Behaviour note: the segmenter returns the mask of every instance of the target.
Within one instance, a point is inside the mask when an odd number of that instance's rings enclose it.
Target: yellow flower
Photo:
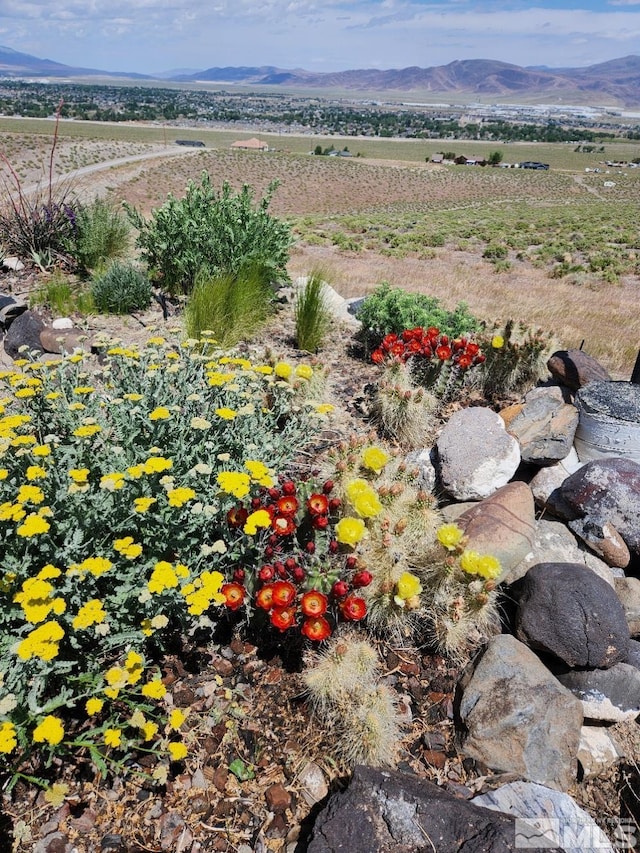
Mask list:
[[[47,532],[50,528],[49,523],[42,517],[34,513],[32,513],[26,517],[21,525],[16,529],[16,533],[21,536],[26,538]]]
[[[488,580],[492,580],[496,578],[501,574],[502,568],[498,559],[491,555],[480,555],[473,551],[464,551],[460,558],[460,566],[464,571],[471,574],[476,574]]]
[[[495,335],[492,337],[491,344],[492,348],[499,349],[503,347],[505,342],[503,337],[500,335]]]
[[[184,722],[186,718],[186,714],[182,711],[177,708],[172,710],[169,716],[169,724],[172,729],[178,730]]]
[[[363,521],[359,518],[347,517],[343,517],[338,523],[335,528],[335,532],[337,541],[348,546],[353,547],[363,538],[366,529]]]
[[[187,602],[189,613],[193,615],[200,615],[206,611],[212,604],[220,605],[224,603],[225,597],[220,593],[220,589],[224,581],[224,577],[220,572],[214,571],[213,572],[205,571],[193,582],[185,585],[182,590],[182,594]]]
[[[269,468],[263,463],[257,460],[246,460],[244,464],[249,471],[252,479],[260,485],[267,487],[270,487],[274,485],[274,480],[270,473]]]
[[[5,721],[0,724],[0,753],[6,754],[12,752],[17,747],[17,741],[15,725],[11,722]]]
[[[30,502],[37,505],[44,501],[44,493],[40,487],[29,485],[24,485],[20,487],[16,500],[17,502],[22,504]]]
[[[422,591],[422,586],[418,577],[410,572],[404,572],[397,581],[396,590],[397,597],[404,601],[419,595]]]
[[[77,395],[88,395],[92,393],[96,390],[93,386],[79,386],[73,389],[73,393]]]
[[[113,563],[109,559],[101,557],[90,557],[85,559],[82,563],[76,564],[72,564],[69,568],[67,574],[73,574],[77,573],[83,575],[87,571],[97,577],[99,577],[113,567]]]
[[[127,670],[123,667],[115,666],[108,669],[105,674],[105,679],[107,683],[111,688],[120,689],[126,686],[128,678]]]
[[[169,752],[171,756],[171,760],[175,761],[179,761],[183,759],[187,756],[188,752],[187,748],[184,743],[180,742],[172,742],[168,744]]]
[[[217,474],[217,483],[223,491],[234,496],[239,499],[244,497],[249,493],[250,483],[250,478],[248,474],[241,472],[229,471],[231,472],[224,471]]]
[[[171,417],[171,414],[168,408],[164,407],[156,407],[149,415],[149,419],[153,421],[167,419]]]
[[[116,748],[120,747],[121,743],[121,729],[109,728],[104,731],[104,741],[106,745],[111,747]]]
[[[45,742],[51,745],[56,745],[62,741],[64,736],[64,728],[60,719],[53,715],[47,715],[44,719],[36,728],[33,733],[33,742],[37,743],[41,743]]]
[[[364,448],[362,455],[362,462],[364,467],[375,472],[378,475],[382,469],[387,464],[391,457],[382,449],[375,446]]]
[[[141,554],[143,549],[141,544],[135,543],[132,537],[128,536],[114,541],[113,547],[116,551],[129,559],[135,559]]]
[[[313,375],[313,369],[308,365],[302,364],[296,367],[295,373],[298,377],[306,380],[310,380]]]
[[[121,472],[112,472],[102,476],[100,481],[99,488],[112,492],[123,488],[125,483],[125,474]]]
[[[292,366],[285,362],[278,362],[274,368],[274,372],[277,377],[284,379],[288,379],[291,375],[293,371]]]
[[[123,396],[124,399],[135,402],[139,401],[143,399],[143,395],[139,393],[125,393]]]
[[[36,624],[47,619],[52,609],[58,616],[66,610],[66,604],[62,598],[52,598],[53,586],[44,579],[38,577],[26,579],[23,583],[21,591],[15,595],[13,600],[22,606],[26,618],[31,624]]]
[[[318,414],[323,415],[328,414],[334,411],[335,407],[332,404],[326,403],[316,405],[315,410]]]
[[[232,420],[236,417],[237,413],[235,410],[225,407],[220,408],[216,408],[215,412],[218,416],[226,420]]]
[[[161,456],[150,456],[143,465],[144,473],[147,474],[159,473],[166,470],[171,469],[173,465],[172,461]]]
[[[73,620],[72,625],[75,630],[87,628],[94,624],[100,624],[105,620],[106,616],[102,602],[97,599],[92,599],[82,606]]]
[[[347,496],[357,513],[364,518],[372,518],[376,516],[381,512],[383,508],[377,493],[369,483],[362,479],[356,479],[347,483],[345,490]]]
[[[73,435],[80,437],[89,437],[101,431],[101,427],[97,424],[90,424],[81,426],[74,430]]]
[[[157,723],[149,721],[145,721],[145,722],[140,728],[142,732],[144,742],[152,739],[157,733],[159,728]]]
[[[93,697],[89,698],[85,704],[86,713],[90,716],[97,714],[101,711],[104,705],[104,700],[97,698]]]
[[[31,450],[32,454],[36,456],[43,457],[50,455],[51,449],[48,444],[42,444],[38,445]]]
[[[436,536],[441,545],[450,551],[454,551],[460,544],[464,536],[464,532],[454,523],[449,523],[441,526],[437,531]]]
[[[75,483],[80,484],[84,484],[87,482],[87,478],[91,470],[87,468],[80,468],[78,469],[71,469],[68,471],[68,475]]]
[[[256,535],[258,528],[268,528],[271,524],[271,517],[267,511],[262,509],[252,512],[247,518],[243,528],[244,532],[249,535]]]
[[[196,497],[196,493],[192,488],[184,487],[180,487],[169,490],[167,493],[169,505],[175,507],[181,507],[190,500]]]
[[[8,469],[4,468],[0,468],[0,481],[7,479],[8,475],[9,474]]]
[[[29,481],[46,478],[47,474],[46,470],[41,466],[36,465],[32,465],[27,467],[26,475],[26,479]],[[0,469],[0,479],[3,479],[1,475],[3,469]]]
[[[57,656],[59,652],[59,642],[64,635],[64,631],[57,621],[53,620],[45,623],[36,628],[21,641],[17,648],[17,653],[20,658],[27,661],[33,657],[37,657],[45,661],[51,660]]]
[[[139,497],[134,500],[134,511],[141,514],[146,513],[153,504],[157,502],[157,498],[147,497]]]
[[[223,385],[227,382],[234,378],[232,373],[223,373],[218,371],[208,372],[207,377],[209,386],[214,387]]]
[[[164,697],[166,693],[166,688],[162,681],[158,678],[144,684],[141,690],[142,695],[148,698],[160,699]]]
[[[156,563],[151,576],[147,584],[148,590],[153,593],[162,593],[165,589],[176,588],[179,584],[178,577],[171,564],[165,561],[160,561]]]

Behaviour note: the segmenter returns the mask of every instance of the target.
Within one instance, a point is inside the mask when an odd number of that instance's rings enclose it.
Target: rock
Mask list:
[[[621,601],[631,636],[640,636],[640,580],[635,577],[615,578],[615,589],[619,599]]]
[[[308,762],[298,775],[297,782],[301,793],[306,803],[310,806],[314,806],[325,798],[329,792],[329,786],[324,773],[318,764],[314,762]]]
[[[73,847],[67,835],[61,832],[53,832],[40,839],[33,847],[33,853],[72,853]]]
[[[54,329],[59,330],[63,329],[65,330],[72,329],[74,326],[72,319],[68,317],[64,317],[60,318],[57,318],[52,321],[51,326]]]
[[[265,792],[265,797],[269,810],[276,813],[282,813],[291,807],[292,801],[291,795],[284,787],[281,783],[275,783],[268,788]]]
[[[503,486],[479,503],[475,504],[460,515],[456,522],[468,538],[468,548],[483,554],[491,554],[500,560],[503,572],[502,578],[508,576],[512,569],[517,566],[532,548],[535,532],[534,500],[530,489],[525,483],[517,481]]]
[[[16,256],[9,256],[2,259],[2,266],[7,269],[14,271],[20,271],[24,269],[24,263]]]
[[[546,507],[550,496],[554,490],[559,489],[566,478],[580,468],[582,464],[577,455],[575,448],[571,448],[567,456],[555,464],[541,468],[533,477],[529,483],[536,505],[542,508]]]
[[[458,853],[463,850],[472,853],[508,853],[514,849],[515,831],[515,818],[474,805],[466,800],[457,798],[432,783],[409,774],[360,766],[355,769],[347,789],[333,795],[324,810],[318,815],[307,848],[307,853],[407,853],[436,850],[440,853]]]
[[[8,295],[0,294],[0,325],[3,329],[7,329],[15,319],[28,309],[28,305],[22,301],[18,301],[13,297]]]
[[[568,526],[578,537],[608,565],[612,567],[625,568],[631,560],[631,555],[624,541],[612,524],[589,518],[582,518],[569,521]]]
[[[418,474],[416,482],[417,487],[430,493],[433,492],[436,486],[436,469],[434,465],[433,458],[434,454],[432,449],[414,450],[406,455],[405,460],[408,470],[417,470]]]
[[[597,459],[605,459],[621,457],[640,463],[640,384],[623,381],[598,381],[590,384],[577,393],[575,403],[579,411],[579,423],[574,442],[579,458],[584,462]]]
[[[560,684],[530,649],[509,634],[492,638],[463,691],[460,707],[460,716],[467,732],[463,747],[464,753],[493,769],[511,772],[555,788],[566,789],[573,783],[576,773],[575,760],[583,718],[581,703]]]
[[[605,368],[596,360],[581,350],[572,349],[554,352],[547,362],[547,366],[552,376],[562,384],[574,391],[594,381],[607,380],[611,378]]]
[[[523,577],[532,566],[544,562],[571,563],[584,563],[585,568],[593,571],[607,582],[610,586],[614,585],[615,577],[610,567],[597,557],[581,548],[575,537],[565,524],[558,520],[542,518],[536,521],[532,549],[519,564],[512,569],[502,580],[508,583],[512,583]]]
[[[87,335],[76,329],[55,329],[51,327],[45,327],[40,334],[40,340],[41,346],[45,351],[50,353],[67,354],[73,353],[77,350],[84,350],[89,352],[91,348]]]
[[[532,566],[519,583],[515,630],[516,636],[532,648],[551,654],[572,667],[610,667],[626,658],[628,652],[629,632],[623,608],[613,588],[593,572],[585,571],[583,564],[546,562]]]
[[[624,757],[621,750],[606,728],[595,726],[582,726],[581,734],[577,757],[582,767],[585,778],[597,776],[604,772]]]
[[[539,839],[544,847],[557,845],[567,851],[586,853],[613,853],[614,849],[606,836],[587,812],[580,808],[569,795],[531,782],[516,781],[501,786],[493,791],[473,798],[472,803],[513,815],[517,818],[514,849],[530,848]]]
[[[483,407],[470,407],[455,412],[443,428],[436,442],[438,471],[444,490],[458,500],[479,500],[492,494],[512,478],[520,463],[520,451],[517,441],[507,433],[502,418],[491,410]]]
[[[640,463],[619,457],[614,457],[609,459],[593,460],[582,466],[578,471],[566,478],[559,490],[559,496],[574,518],[589,518],[601,523],[609,522],[618,532],[633,555],[640,555]]]
[[[4,349],[12,359],[20,358],[20,348],[25,346],[31,351],[44,352],[40,340],[40,334],[44,327],[42,319],[33,311],[27,310],[13,320],[4,338]]]
[[[522,461],[541,466],[551,465],[566,457],[572,448],[574,436],[578,423],[578,409],[553,395],[553,389],[541,388],[526,396],[521,410],[508,424],[508,433],[518,440]]]
[[[561,670],[555,671],[556,678],[582,701],[585,718],[613,722],[620,722],[636,718],[640,713],[640,670],[628,663],[619,663],[608,669]]]
[[[640,642],[633,640],[630,640],[628,656],[625,662],[635,667],[640,670]]]

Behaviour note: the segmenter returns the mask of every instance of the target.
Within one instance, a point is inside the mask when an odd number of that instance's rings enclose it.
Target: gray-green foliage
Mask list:
[[[208,173],[203,170],[200,184],[189,183],[185,197],[179,200],[170,194],[164,205],[152,212],[151,219],[147,220],[131,206],[125,206],[131,222],[138,230],[137,245],[153,279],[169,293],[190,293],[199,273],[213,275],[235,273],[248,264],[257,263],[269,270],[272,281],[288,281],[286,269],[291,241],[290,226],[270,215],[267,210],[278,183],[272,182],[263,198],[254,206],[253,189],[246,183],[239,192],[234,194],[229,183],[225,181],[220,192],[213,189]]]
[[[314,353],[320,349],[331,324],[331,314],[326,302],[325,291],[322,271],[314,270],[298,293],[294,308],[296,331],[296,342],[299,349]]]
[[[399,334],[404,330],[419,327],[437,327],[442,333],[454,338],[479,329],[480,323],[469,311],[466,303],[460,302],[453,311],[445,309],[438,298],[418,293],[410,293],[400,288],[392,288],[387,282],[383,282],[376,290],[367,297],[359,308],[356,315],[362,324],[360,336],[367,350],[375,348],[385,334],[392,333]]]
[[[91,292],[96,309],[101,313],[124,314],[136,310],[148,308],[152,298],[152,290],[150,281],[142,270],[133,264],[114,261],[104,272],[93,280],[91,286]]]
[[[124,216],[103,199],[96,198],[91,204],[81,206],[77,213],[74,234],[69,243],[69,252],[74,258],[79,268],[84,271],[94,270],[111,260],[125,256],[129,245],[130,226]]]

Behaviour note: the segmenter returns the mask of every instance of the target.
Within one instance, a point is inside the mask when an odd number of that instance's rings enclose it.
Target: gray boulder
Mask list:
[[[607,669],[555,670],[556,678],[581,700],[585,718],[613,722],[620,722],[637,718],[640,713],[640,670],[627,663],[619,663]]]
[[[508,432],[518,440],[522,461],[541,466],[552,465],[566,457],[572,448],[579,415],[576,407],[563,401],[553,388],[536,388],[527,395],[519,413],[510,421],[507,427]]]
[[[42,353],[44,349],[40,341],[40,333],[45,328],[42,320],[34,311],[28,310],[22,313],[13,320],[5,336],[3,343],[6,353],[13,359],[20,358],[20,347],[27,346],[29,351],[35,351]]]

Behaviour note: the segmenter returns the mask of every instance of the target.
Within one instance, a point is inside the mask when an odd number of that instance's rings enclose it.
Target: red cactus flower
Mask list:
[[[444,344],[440,344],[436,349],[436,355],[440,360],[445,361],[451,358],[452,352],[449,346]]]
[[[236,610],[243,604],[246,593],[246,591],[244,587],[238,583],[227,583],[222,586],[220,591],[225,598],[225,605],[232,610]]]
[[[327,497],[325,494],[315,493],[310,495],[307,501],[307,506],[308,510],[312,516],[323,515],[327,514],[329,507],[329,502]]]
[[[322,616],[326,612],[328,604],[327,597],[322,593],[316,590],[312,590],[303,594],[300,604],[302,612],[305,616],[312,617]]]
[[[340,603],[341,612],[344,618],[349,621],[360,621],[366,616],[367,610],[365,601],[361,598],[354,595],[350,595]]]
[[[392,346],[396,343],[398,339],[396,334],[392,333],[388,333],[390,334],[385,335],[381,343],[381,347],[385,350],[390,350]]]
[[[291,574],[292,580],[296,583],[301,583],[306,577],[306,572],[301,566],[297,565],[291,570]]]
[[[295,531],[296,527],[294,520],[290,516],[278,515],[273,518],[271,525],[279,536],[286,536],[291,534]]]
[[[294,482],[289,480],[282,482],[282,491],[283,495],[290,496],[295,495],[296,490],[296,486]]]
[[[479,354],[475,356],[473,364],[480,364],[484,363],[486,359],[485,355],[481,354]]]
[[[466,354],[462,354],[457,360],[457,364],[460,369],[465,370],[471,366],[472,362],[472,358]]]
[[[329,479],[325,481],[322,487],[322,492],[326,495],[330,494],[334,487],[334,481]]]
[[[273,580],[275,573],[273,566],[269,564],[265,564],[260,568],[258,572],[258,576],[261,581],[267,582]]]
[[[297,564],[296,560],[292,557],[287,557],[284,561],[285,568],[289,571],[292,571],[297,565]]]
[[[293,516],[298,509],[299,503],[296,497],[292,495],[287,495],[280,498],[277,502],[277,510],[280,515],[289,516]]]
[[[270,618],[271,624],[280,631],[285,631],[292,627],[295,623],[295,608],[291,607],[276,607],[271,611]]]
[[[228,526],[232,528],[239,528],[244,525],[248,517],[248,511],[242,506],[231,507],[226,516]]]
[[[334,512],[342,506],[342,501],[338,498],[331,498],[329,501],[329,508],[330,512]]]
[[[471,356],[476,356],[480,352],[480,348],[478,344],[473,342],[469,342],[466,347],[466,353]]]
[[[349,591],[349,587],[347,583],[343,580],[338,580],[333,583],[331,591],[333,596],[337,598],[343,598],[347,595]]]
[[[269,611],[273,605],[273,584],[267,584],[260,589],[257,594],[255,599],[256,605],[262,609]]]
[[[352,586],[355,588],[362,588],[370,585],[373,579],[373,575],[369,571],[363,570],[358,572],[353,576],[352,581]]]
[[[371,353],[371,358],[374,363],[379,364],[383,363],[385,359],[385,355],[382,349],[377,348]]]
[[[331,634],[331,626],[323,616],[306,619],[302,624],[301,633],[310,640],[319,642],[328,638]]]
[[[323,515],[319,516],[321,515],[313,517],[312,521],[312,525],[314,529],[324,530],[328,527],[329,521],[327,517]]]
[[[285,608],[292,604],[296,596],[296,589],[294,585],[287,581],[280,580],[273,583],[272,599],[274,607]]]

